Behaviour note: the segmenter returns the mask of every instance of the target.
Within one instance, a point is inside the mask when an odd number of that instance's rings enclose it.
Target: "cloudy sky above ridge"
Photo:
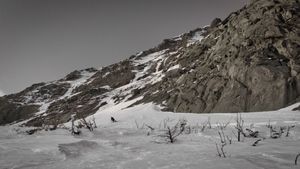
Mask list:
[[[0,91],[0,96],[6,95],[5,94],[1,89]]]

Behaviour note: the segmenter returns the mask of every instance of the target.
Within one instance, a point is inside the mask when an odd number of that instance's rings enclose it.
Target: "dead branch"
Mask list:
[[[156,130],[151,126],[146,124],[145,124],[144,125],[150,129],[152,131]]]
[[[226,144],[222,143],[220,146],[220,149],[217,143],[215,143],[217,151],[218,154],[216,154],[220,157],[226,158],[226,153],[224,152],[224,148]]]
[[[171,128],[172,127],[167,126],[166,130],[164,134],[158,136],[165,138],[167,142],[173,143],[175,142],[177,137],[182,134],[185,130],[186,124],[187,124],[186,120],[179,120],[179,121],[175,126]]]
[[[221,151],[224,158],[226,158],[226,155],[224,151],[224,148],[226,144],[222,144],[221,147]]]
[[[272,127],[270,119],[266,125],[267,128],[271,128]]]
[[[222,130],[226,129],[226,128],[230,123],[230,121],[229,121],[225,123],[219,123],[221,122],[217,123],[217,127]]]
[[[287,129],[286,137],[289,137],[290,132],[290,128],[291,129],[295,127],[295,125],[291,126],[288,126]]]
[[[208,117],[207,124],[208,128],[211,129],[212,127],[210,117]]]
[[[296,156],[295,161],[295,165],[297,165],[297,162],[300,155],[300,153]]]
[[[201,128],[201,132],[205,132],[204,131],[208,124],[208,122],[204,122],[203,124],[202,122]]]
[[[192,131],[191,126],[186,126],[184,132],[185,130],[185,134],[191,134]]]
[[[242,117],[240,113],[237,113],[236,121],[236,125],[235,127],[237,130],[237,138],[239,143],[241,140],[241,136],[242,134],[245,138],[246,136],[246,134],[244,132],[244,119],[243,121]]]
[[[96,123],[94,115],[92,118],[93,126],[93,128],[97,128],[97,124]]]
[[[246,128],[246,130],[248,133],[249,134],[245,136],[250,137],[257,138],[258,137],[259,131],[253,131],[250,129]]]
[[[89,121],[88,123],[85,118],[81,118],[81,120],[80,120],[83,125],[88,129],[90,130],[88,131],[93,131],[93,124]]]
[[[218,147],[217,142],[216,144],[218,156],[221,157],[226,158],[226,155],[224,151],[224,147],[227,145],[226,138],[226,137],[223,130],[225,129],[223,127],[219,127],[218,133],[220,138],[220,149],[219,146]],[[229,139],[228,135],[227,138],[230,144],[231,144],[231,139]]]
[[[135,124],[137,129],[139,129],[139,125],[137,121],[138,120],[135,120]]]
[[[231,137],[229,138],[228,134],[226,137],[230,145],[231,143],[232,145],[232,138]]]
[[[218,131],[218,132],[220,139],[221,143],[225,143],[226,145],[226,140],[223,130],[220,131],[222,132]]]
[[[252,145],[253,146],[257,146],[257,144],[261,141],[263,140],[261,139],[259,139],[255,141]]]
[[[217,143],[215,143],[217,152],[219,154],[216,154],[220,157],[222,157],[222,155],[221,154]]]
[[[287,128],[285,127],[279,127],[279,130],[275,130],[277,129],[271,125],[270,128],[270,138],[276,139],[281,137],[284,132],[284,130]],[[288,133],[287,136],[289,135]]]
[[[74,135],[78,135],[82,132],[78,129],[78,127],[74,125],[75,119],[75,115],[72,115],[71,118],[71,134]]]

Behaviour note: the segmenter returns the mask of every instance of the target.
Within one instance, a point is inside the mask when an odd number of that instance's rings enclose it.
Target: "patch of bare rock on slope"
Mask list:
[[[76,118],[86,117],[95,113],[100,109],[117,105],[122,102],[132,101],[131,106],[144,103],[153,102],[161,106],[164,111],[201,113],[222,112],[243,112],[275,110],[287,106],[300,100],[300,6],[299,0],[255,0],[236,12],[231,13],[225,20],[216,19],[207,27],[199,28],[174,38],[166,39],[156,47],[139,53],[121,62],[99,69],[91,68],[73,72],[58,81],[36,84],[19,93],[5,96],[0,99],[0,125],[26,120],[26,125],[33,126],[39,126],[43,124],[57,124],[69,121],[72,115],[76,113]]]

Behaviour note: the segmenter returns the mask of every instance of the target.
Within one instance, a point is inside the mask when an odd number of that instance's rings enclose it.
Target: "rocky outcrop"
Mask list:
[[[240,10],[232,13],[222,21],[218,18],[213,21],[210,26],[203,28],[198,28],[185,34],[169,39],[165,39],[162,43],[155,47],[132,56],[124,61],[102,68],[98,70],[94,68],[72,72],[64,78],[53,82],[36,84],[19,93],[3,97],[0,103],[0,124],[4,124],[27,119],[27,125],[34,126],[39,126],[43,124],[55,124],[68,122],[73,114],[78,118],[94,114],[98,111],[123,103],[130,103],[129,106],[152,102],[161,106],[164,111],[201,113],[224,112],[242,112],[276,110],[300,100],[300,5],[298,0],[255,0]]]
[[[9,102],[6,98],[0,98],[0,125],[3,125],[9,123],[16,122],[30,118],[36,112],[37,112],[39,106],[37,105],[23,105]]]
[[[164,81],[162,85],[171,90],[166,101],[165,110],[180,112],[239,112],[275,110],[293,103],[300,96],[299,83],[299,62],[300,50],[299,46],[300,42],[299,36],[300,32],[299,1],[287,1],[283,0],[273,1],[259,0],[232,14],[222,22],[214,21],[214,27],[210,27],[210,33],[199,43],[193,45],[186,49],[184,53],[177,58],[176,63],[180,65],[186,70],[194,70],[183,73],[177,73],[177,77]],[[157,101],[161,105],[161,100],[152,96],[152,100]]]

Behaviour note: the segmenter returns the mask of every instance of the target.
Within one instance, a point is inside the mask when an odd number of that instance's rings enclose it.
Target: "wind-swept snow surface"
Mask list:
[[[84,168],[123,169],[139,169],[143,168],[156,169],[169,169],[180,168],[197,169],[234,168],[253,169],[270,168],[274,169],[291,168],[298,168],[294,164],[295,155],[300,152],[300,117],[299,112],[294,112],[286,109],[272,112],[244,113],[242,115],[245,127],[259,132],[259,136],[262,140],[254,147],[251,145],[259,138],[242,138],[242,142],[237,142],[235,135],[235,122],[236,114],[186,114],[180,113],[160,112],[156,106],[152,104],[146,104],[122,110],[122,107],[111,108],[103,111],[100,110],[94,115],[98,126],[92,133],[87,130],[82,130],[82,135],[78,136],[72,136],[68,130],[60,129],[53,131],[40,131],[33,135],[27,135],[22,132],[26,128],[19,128],[15,126],[10,126],[0,127],[0,168],[7,169],[18,168],[27,169],[46,169],[69,168],[80,169]],[[167,143],[162,137],[158,137],[164,132],[166,126],[173,126],[180,119],[185,119],[188,125],[192,129],[190,133],[185,132],[181,135],[177,137],[177,141],[173,144]],[[232,144],[227,144],[224,148],[227,158],[218,158],[215,144],[220,142],[217,125],[228,123],[228,126],[224,130],[225,135],[232,140]],[[295,125],[290,131],[289,137],[286,137],[285,132],[279,139],[271,139],[267,125],[273,125],[277,129],[281,126],[283,127]],[[201,126],[210,119],[211,128],[207,127],[204,131],[200,130]],[[109,117],[113,116],[118,122],[112,124]],[[152,132],[148,126],[154,127]]]

